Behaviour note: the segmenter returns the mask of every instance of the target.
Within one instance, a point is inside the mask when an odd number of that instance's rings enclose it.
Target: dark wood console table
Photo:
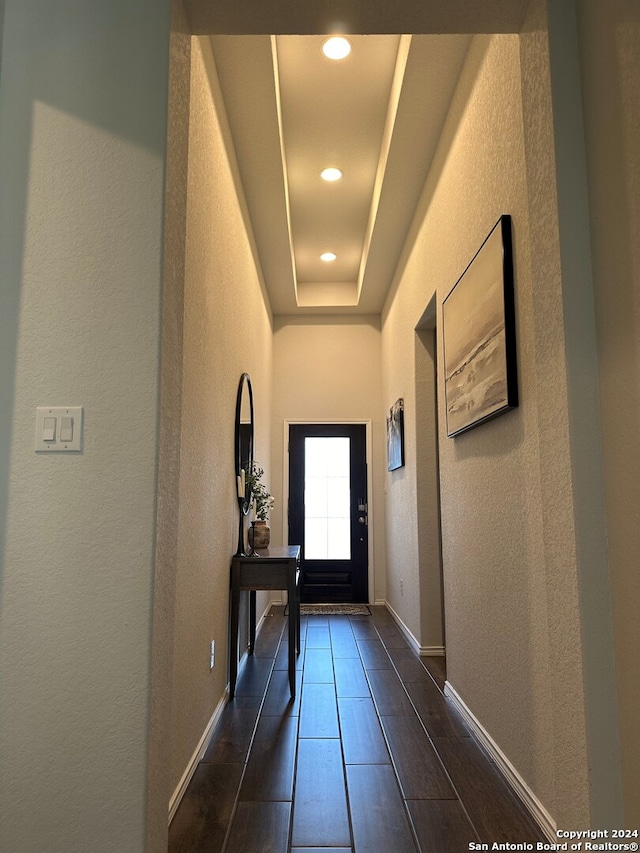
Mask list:
[[[247,589],[250,593],[250,621],[249,654],[253,654],[255,641],[256,617],[256,590],[287,590],[289,607],[288,628],[288,662],[290,690],[292,699],[296,696],[296,655],[300,650],[300,618],[299,571],[300,546],[285,546],[259,550],[249,556],[233,556],[231,568],[231,626],[230,649],[230,698],[234,696],[237,677],[238,659],[238,636],[240,592]]]

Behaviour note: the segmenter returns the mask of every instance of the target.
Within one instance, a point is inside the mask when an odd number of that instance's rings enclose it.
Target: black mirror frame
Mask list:
[[[253,466],[254,454],[254,411],[252,385],[248,374],[243,372],[238,385],[235,418],[235,468],[238,504],[240,517],[239,521],[238,544],[237,556],[244,556],[244,517],[248,514],[251,503],[251,491],[249,483],[249,473]],[[248,394],[250,416],[248,458],[248,468],[243,469],[241,430],[241,417],[243,397],[245,390]],[[243,471],[244,470],[244,493],[241,488]]]

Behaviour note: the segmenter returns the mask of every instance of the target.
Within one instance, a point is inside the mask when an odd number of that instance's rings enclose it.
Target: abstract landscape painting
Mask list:
[[[450,437],[466,431],[518,405],[515,351],[515,321],[511,248],[511,224],[509,216],[503,215],[494,227],[480,249],[443,303],[443,327],[447,432]]]

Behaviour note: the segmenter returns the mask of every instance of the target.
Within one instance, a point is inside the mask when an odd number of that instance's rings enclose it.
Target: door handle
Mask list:
[[[360,516],[358,519],[358,523],[366,525],[367,523],[367,517],[365,516]]]

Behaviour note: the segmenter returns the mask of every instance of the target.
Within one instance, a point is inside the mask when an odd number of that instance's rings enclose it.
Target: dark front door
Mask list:
[[[367,470],[366,465],[366,426],[357,424],[306,424],[289,426],[289,543],[302,545],[301,570],[301,600],[308,603],[333,602],[368,602]]]

